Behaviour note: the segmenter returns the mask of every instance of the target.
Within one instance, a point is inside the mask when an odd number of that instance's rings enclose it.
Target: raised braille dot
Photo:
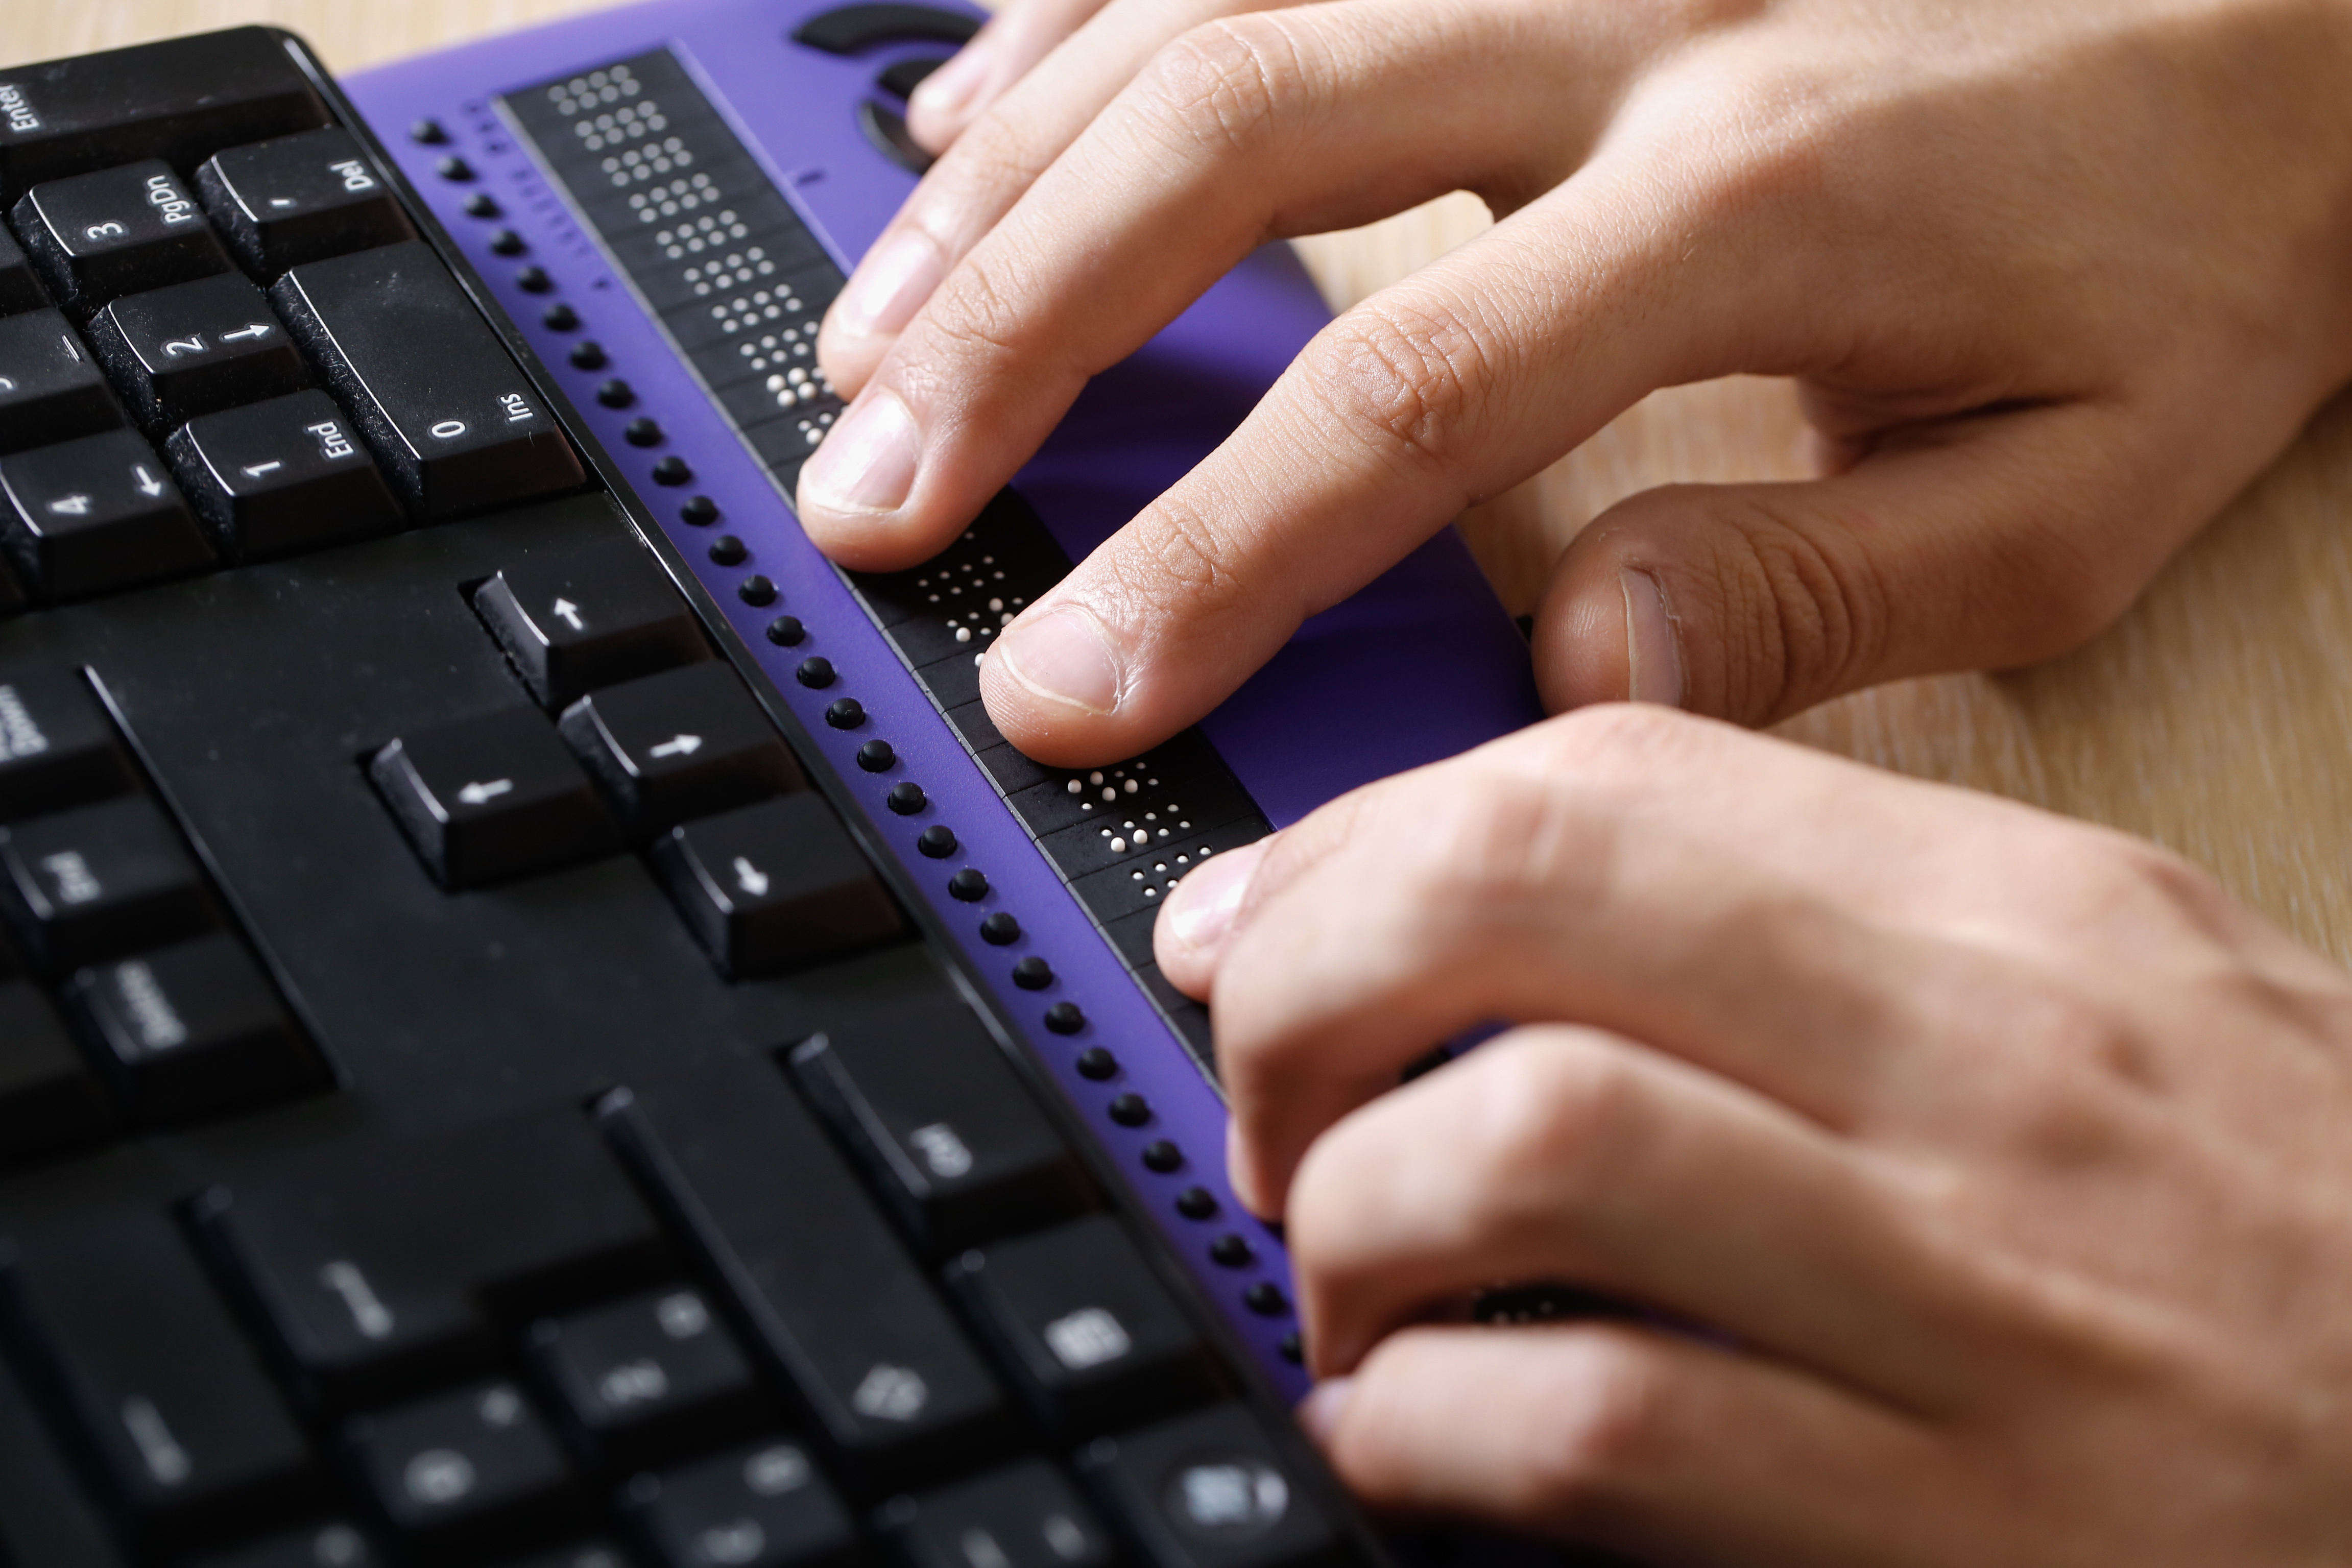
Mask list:
[[[1131,1127],[1143,1125],[1152,1118],[1149,1102],[1139,1093],[1126,1092],[1115,1096],[1108,1106],[1108,1113],[1112,1120],[1120,1125]]]
[[[1075,1034],[1084,1028],[1087,1020],[1083,1012],[1074,1002],[1063,1001],[1055,1004],[1047,1009],[1045,1019],[1047,1029],[1053,1032],[1065,1035]]]
[[[695,527],[706,527],[717,521],[720,514],[718,505],[708,496],[698,495],[690,497],[681,506],[679,514],[682,521]]]
[[[978,902],[988,894],[991,886],[985,874],[975,868],[966,867],[954,873],[949,880],[948,890],[951,897],[963,902]]]
[[[501,215],[502,210],[499,203],[486,192],[477,192],[467,199],[463,209],[467,214],[479,219],[490,219]]]
[[[771,643],[780,646],[797,646],[805,639],[806,630],[799,618],[788,614],[776,617],[768,624],[765,634]],[[887,742],[869,743],[887,747]]]
[[[814,655],[802,661],[795,670],[795,677],[802,685],[814,689],[821,689],[831,685],[835,678],[835,672],[830,661],[820,655]]]
[[[1053,982],[1054,972],[1049,963],[1043,957],[1034,954],[1023,956],[1013,967],[1012,977],[1016,986],[1028,990],[1044,989]]]
[[[664,438],[664,431],[659,423],[652,417],[641,415],[629,421],[624,430],[625,440],[630,444],[641,447],[649,447],[659,444]]]
[[[843,697],[829,705],[825,712],[827,725],[837,729],[851,730],[862,727],[866,721],[866,711],[858,700],[851,697]]]
[[[954,854],[959,846],[959,841],[951,829],[942,824],[932,824],[922,831],[917,841],[917,848],[926,858],[943,859]]]
[[[1287,1298],[1281,1289],[1271,1281],[1260,1281],[1250,1285],[1244,1292],[1243,1301],[1251,1311],[1265,1316],[1279,1316],[1290,1310]]]
[[[1284,1360],[1293,1364],[1303,1364],[1303,1341],[1298,1332],[1294,1330],[1283,1335],[1277,1344],[1278,1353]]]
[[[777,601],[779,592],[773,581],[764,575],[755,574],[738,585],[738,597],[746,603],[757,607],[764,607]]]
[[[593,371],[604,368],[608,362],[607,353],[599,342],[590,340],[576,343],[569,352],[568,359],[572,367],[584,371]]]
[[[446,143],[448,140],[446,131],[437,120],[427,117],[414,121],[409,131],[412,140],[423,144],[435,145]]]
[[[503,228],[495,232],[488,242],[488,247],[494,254],[504,256],[520,256],[527,248],[527,244],[520,235],[510,228]]]
[[[470,181],[475,177],[474,170],[463,157],[453,154],[441,158],[436,163],[436,168],[440,176],[446,180],[461,183]]]
[[[984,917],[980,925],[980,933],[984,941],[995,946],[1007,946],[1019,939],[1022,934],[1022,928],[1017,919],[1008,912],[996,911]]]
[[[1221,1266],[1234,1268],[1244,1267],[1255,1260],[1255,1251],[1246,1239],[1238,1234],[1227,1233],[1215,1239],[1209,1249],[1211,1259]]]
[[[628,407],[635,401],[635,393],[630,383],[622,378],[612,378],[600,384],[595,392],[597,402],[608,408],[617,409]]]
[[[875,739],[862,745],[856,754],[856,760],[861,769],[870,772],[887,771],[896,763],[895,750],[887,740]]]
[[[1174,1143],[1161,1138],[1145,1146],[1141,1155],[1142,1162],[1148,1169],[1160,1174],[1170,1174],[1181,1167],[1184,1162],[1181,1151]]]
[[[570,331],[580,326],[580,318],[574,308],[567,303],[559,302],[547,307],[541,317],[542,325],[548,329],[557,331]]]
[[[708,548],[709,558],[715,563],[723,566],[740,565],[750,557],[748,546],[738,536],[724,534],[715,538]]]
[[[516,274],[516,284],[524,291],[536,294],[549,292],[553,287],[552,278],[544,268],[536,265],[521,267]]]
[[[1205,1186],[1194,1186],[1184,1190],[1176,1200],[1175,1207],[1181,1216],[1192,1221],[1203,1221],[1214,1217],[1221,1210],[1217,1198]]]
[[[666,486],[679,486],[690,482],[693,477],[693,471],[686,460],[674,454],[662,456],[653,466],[650,474],[656,483]]]
[[[928,805],[928,796],[920,785],[911,780],[904,780],[893,786],[886,797],[886,803],[893,813],[900,815],[913,815],[921,812]]]

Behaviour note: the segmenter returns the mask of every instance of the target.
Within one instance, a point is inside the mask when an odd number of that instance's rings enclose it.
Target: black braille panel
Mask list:
[[[1186,1188],[1178,1197],[1175,1206],[1179,1214],[1189,1220],[1202,1221],[1214,1217],[1220,1210],[1218,1200],[1206,1187],[1196,1186]]]
[[[764,575],[755,574],[740,584],[737,591],[739,598],[748,604],[757,607],[763,607],[772,603],[779,598],[779,592],[773,581]]]
[[[1031,990],[1042,989],[1051,985],[1055,977],[1050,964],[1042,956],[1033,954],[1025,956],[1014,964],[1012,973],[1014,983],[1022,988]]]
[[[1116,1056],[1106,1048],[1096,1046],[1084,1051],[1077,1059],[1076,1065],[1081,1075],[1094,1081],[1105,1081],[1115,1075],[1118,1069]]]
[[[985,874],[975,868],[966,867],[955,873],[949,880],[948,890],[952,897],[963,902],[976,902],[987,896],[991,887]]]
[[[1169,1140],[1161,1139],[1148,1145],[1142,1152],[1142,1162],[1148,1169],[1160,1174],[1169,1174],[1180,1169],[1184,1163],[1184,1157],[1179,1146]]]
[[[839,729],[849,730],[863,727],[866,718],[866,711],[856,698],[843,697],[829,705],[824,715],[828,726]]]
[[[776,617],[766,628],[766,636],[771,643],[780,646],[798,646],[806,636],[804,625],[797,617],[788,614]],[[875,742],[871,745],[883,745],[887,750],[887,743]]]
[[[1148,1101],[1142,1095],[1127,1091],[1114,1097],[1108,1108],[1112,1120],[1122,1126],[1142,1126],[1151,1119],[1152,1113]],[[1049,1029],[1051,1012],[1049,1009]],[[1059,1007],[1068,1004],[1055,1004]]]
[[[887,798],[887,803],[894,813],[901,815],[914,815],[923,810],[928,803],[928,797],[920,785],[911,780],[906,780],[893,786]]]
[[[739,537],[729,534],[718,537],[708,548],[709,558],[715,563],[723,566],[740,565],[750,557],[749,548]],[[827,669],[827,682],[830,678],[830,665]],[[663,462],[667,463],[674,459],[665,458]]]
[[[988,915],[981,923],[980,930],[982,939],[994,946],[1006,946],[1019,939],[1022,930],[1017,919],[1008,912],[999,911]]]
[[[876,739],[861,745],[856,756],[860,768],[869,772],[882,772],[894,766],[896,761],[895,748],[887,740]]]
[[[917,845],[919,852],[928,858],[943,859],[952,855],[960,846],[957,837],[951,829],[943,824],[932,824],[925,829],[918,837]]]

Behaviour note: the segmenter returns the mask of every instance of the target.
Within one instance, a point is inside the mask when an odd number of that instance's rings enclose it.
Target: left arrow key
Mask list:
[[[478,887],[553,869],[618,848],[619,836],[581,767],[541,713],[517,707],[403,736],[375,752],[368,763],[369,775],[431,874],[450,890]]]

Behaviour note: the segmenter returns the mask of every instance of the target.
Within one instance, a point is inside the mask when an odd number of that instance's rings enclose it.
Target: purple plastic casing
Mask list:
[[[497,113],[498,96],[665,47],[671,47],[844,269],[865,251],[916,183],[866,142],[854,114],[883,65],[940,46],[896,43],[842,58],[790,43],[791,29],[825,7],[804,0],[656,0],[394,64],[349,78],[343,87],[595,433],[961,945],[968,970],[986,985],[1279,1390],[1297,1398],[1307,1380],[1277,1350],[1292,1319],[1250,1310],[1243,1297],[1255,1281],[1289,1282],[1280,1242],[1234,1204],[1224,1179],[1223,1102],[829,564],[808,543],[783,497]],[[1283,827],[1349,788],[1469,747],[1540,717],[1525,644],[1450,528],[1346,602],[1310,620],[1270,664],[1203,722],[1203,728],[1269,819]],[[1014,483],[1075,559],[1082,557],[1222,443],[1329,315],[1289,249],[1276,245],[1252,256],[1131,359],[1099,376]],[[727,568],[708,560],[708,534],[673,521],[679,493],[651,483],[654,461],[682,454],[751,557]],[[905,778],[923,783],[932,808],[910,818],[885,810],[881,795]],[[1012,963],[1030,951],[1048,956],[1057,978],[1042,992],[1012,986]],[[944,862],[917,854],[914,837],[933,821],[951,823],[961,849]],[[625,376],[640,399],[627,413],[599,408],[588,392],[606,375]],[[1175,1196],[1198,1183],[1220,1198],[1218,1219],[1193,1223],[1176,1215]],[[1009,947],[981,942],[978,921],[995,908],[1015,912],[1024,935]],[[992,891],[978,905],[948,898],[948,877],[967,864],[985,870]],[[878,734],[892,740],[901,761],[878,776],[855,766],[856,745]],[[783,606],[803,619],[809,640],[788,650],[766,643],[762,627]],[[1207,1252],[1217,1234],[1248,1231],[1256,1260],[1221,1268]],[[829,729],[822,710],[844,694],[858,697],[871,717],[857,732]],[[1077,1053],[1097,1042],[1115,1047],[1120,1070],[1106,1082],[1077,1074]],[[812,653],[830,658],[841,678],[823,692],[798,685],[793,667]],[[1146,1096],[1153,1119],[1139,1128],[1112,1123],[1108,1102],[1128,1090]],[[1087,1022],[1076,1036],[1048,1033],[1044,1011],[1063,998],[1081,1003]],[[583,373],[564,360],[570,343],[592,335],[608,350],[610,368]],[[667,439],[648,451],[621,440],[629,417],[656,413]],[[782,590],[780,604],[754,610],[734,590],[755,570]],[[1185,1162],[1172,1173],[1147,1169],[1141,1151],[1160,1138],[1178,1145]],[[562,333],[541,326],[541,311],[556,300],[572,305],[583,325]],[[487,189],[505,210],[494,223],[466,215],[462,203]],[[447,144],[419,144],[404,128],[429,116],[446,129]],[[525,237],[524,256],[493,255],[488,241],[502,226]],[[553,291],[526,292],[517,280],[525,264],[544,268]],[[473,166],[471,181],[446,180],[436,166],[453,152]]]

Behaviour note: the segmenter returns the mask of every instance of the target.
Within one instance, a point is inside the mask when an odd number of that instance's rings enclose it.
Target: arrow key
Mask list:
[[[478,887],[549,870],[607,852],[617,846],[617,836],[580,766],[538,713],[519,707],[404,736],[373,754],[368,772],[431,874],[451,890]]]
[[[275,556],[389,531],[401,526],[404,517],[348,417],[327,393],[313,389],[197,418],[173,433],[166,445],[173,467],[222,553],[242,560]]]
[[[560,731],[606,792],[632,832],[642,835],[687,821],[803,788],[804,779],[782,738],[730,667],[713,661],[691,664],[602,690],[578,700],[562,715]]]
[[[632,538],[616,537],[559,553],[545,553],[510,563],[474,591],[472,603],[534,695],[551,709],[561,709],[593,689],[709,657],[691,612],[652,554]]]
[[[164,465],[136,434],[117,430],[0,458],[0,538],[26,580],[53,601],[87,597],[204,569],[215,559]]]
[[[158,434],[203,413],[294,391],[309,382],[308,368],[259,290],[240,276],[220,275],[124,297],[103,308],[89,322],[89,341],[142,423]]]
[[[804,791],[674,828],[652,846],[655,867],[692,929],[722,969],[740,979],[801,967],[896,936],[904,928],[895,905],[824,800]]]

